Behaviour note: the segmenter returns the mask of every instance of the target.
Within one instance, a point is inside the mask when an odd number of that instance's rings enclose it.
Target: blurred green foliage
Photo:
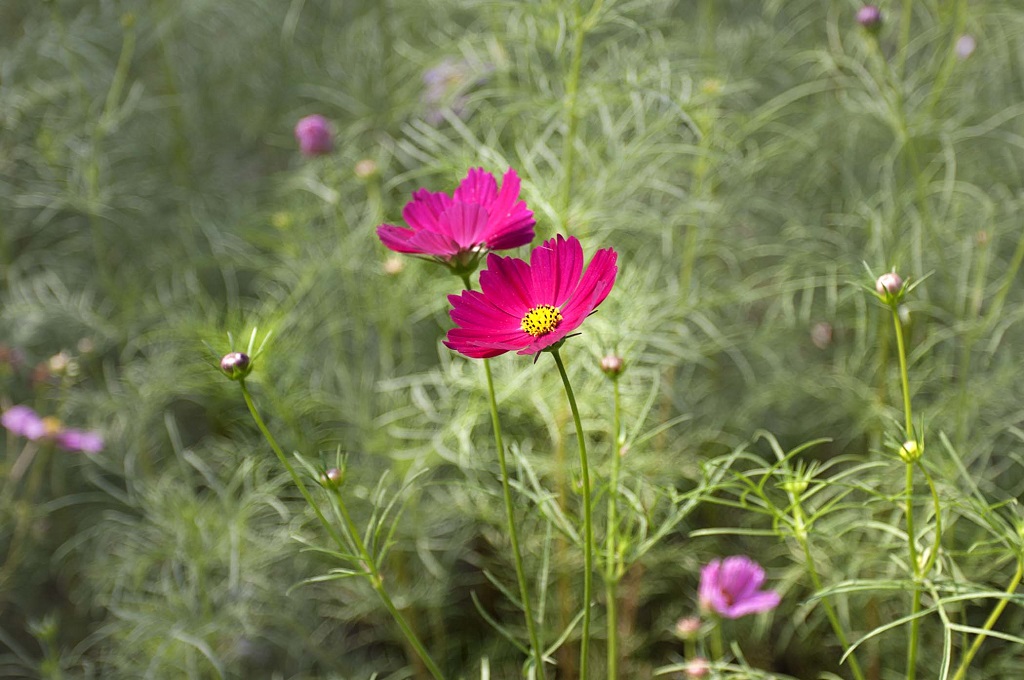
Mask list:
[[[317,544],[318,529],[249,420],[237,389],[214,369],[227,333],[274,332],[251,385],[284,447],[328,464],[339,450],[349,455],[345,490],[364,524],[382,474],[388,490],[426,469],[409,494],[389,559],[388,586],[451,677],[516,677],[521,659],[477,614],[472,600],[511,627],[517,614],[494,582],[512,584],[481,372],[440,345],[457,280],[427,262],[393,260],[375,238],[375,225],[398,222],[412,190],[451,191],[468,167],[517,168],[541,239],[560,231],[621,253],[617,289],[565,350],[602,475],[610,448],[611,396],[597,359],[615,349],[630,366],[621,380],[628,443],[623,483],[656,522],[667,490],[694,489],[706,461],[741,447],[770,458],[763,428],[786,449],[816,438],[830,439],[804,454],[820,461],[886,461],[855,480],[875,521],[898,526],[901,467],[885,444],[902,416],[888,317],[862,288],[872,282],[863,265],[925,280],[907,304],[913,394],[948,514],[951,554],[973,568],[961,582],[999,591],[1013,569],[994,537],[1012,534],[1021,487],[1022,389],[1016,380],[1024,300],[1016,280],[1024,249],[1020,222],[1024,150],[1024,13],[1014,0],[914,2],[908,34],[902,33],[899,2],[883,3],[886,23],[877,41],[857,27],[853,0],[658,0],[605,2],[583,43],[569,211],[560,206],[575,3],[555,1],[353,0],[6,0],[0,9],[0,342],[24,355],[3,367],[3,407],[20,402],[105,432],[108,449],[94,459],[55,452],[35,493],[0,498],[0,676],[59,678],[402,678],[422,674],[366,584],[341,580],[289,589],[334,565],[294,540]],[[804,678],[839,670],[839,655],[786,536],[688,535],[710,527],[773,528],[761,515],[705,504],[644,556],[622,583],[629,678],[680,658],[672,622],[693,612],[698,567],[711,557],[745,551],[767,565],[786,602],[774,615],[735,624],[751,664]],[[528,469],[562,492],[573,484],[571,418],[550,362],[506,357],[494,362],[506,438],[515,443],[521,480]],[[862,527],[836,542],[855,516],[842,509],[820,520],[814,549],[826,585],[860,577],[895,578],[892,538]],[[291,126],[310,112],[323,114],[336,126],[336,152],[310,160],[298,156]],[[884,592],[848,595],[862,633],[905,614],[905,596]],[[556,539],[551,619],[575,611],[576,554]],[[974,664],[990,677],[1011,677],[1020,648],[993,642]],[[531,570],[539,570],[547,524],[523,501]],[[903,643],[899,631],[868,642],[863,659],[887,667]],[[32,376],[34,365],[70,351],[79,369],[74,376]],[[431,93],[423,74],[447,63],[446,87]],[[975,54],[958,59],[953,44],[965,32],[978,38]],[[962,606],[963,620],[979,626],[988,608]],[[1011,606],[999,628],[1019,631],[1023,617]],[[4,471],[23,449],[8,436]],[[923,644],[942,646],[937,626]]]

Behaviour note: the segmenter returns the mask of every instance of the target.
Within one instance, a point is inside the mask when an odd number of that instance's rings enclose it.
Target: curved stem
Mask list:
[[[591,487],[585,437],[575,397],[561,358],[557,348],[551,351],[563,382],[572,413],[576,429],[581,465],[582,495],[584,515],[584,583],[582,629],[580,651],[580,680],[587,680],[590,633],[593,550]]]
[[[804,552],[808,572],[816,591],[820,593],[823,589],[822,583],[816,569],[808,541],[806,536],[803,532],[804,526],[802,508],[798,503],[795,507],[795,512],[798,523],[797,529],[794,533]],[[850,645],[847,637],[828,596],[821,596],[822,604],[828,619],[836,636],[843,648],[844,653],[848,650]],[[851,671],[857,680],[864,680],[865,676],[854,653],[850,652],[848,659]]]
[[[963,680],[970,663],[978,651],[986,635],[979,633],[975,638],[971,646],[965,654],[958,670],[952,680]],[[1008,603],[1009,599],[1001,599],[995,606],[992,612],[983,625],[982,630],[990,631],[993,627]],[[1016,589],[1024,576],[1024,560],[1018,557],[1017,569],[1005,591],[1007,595],[1011,595]]]
[[[618,555],[618,520],[617,515],[618,493],[618,483],[621,460],[621,450],[622,442],[620,431],[621,403],[618,376],[612,378],[614,397],[613,428],[613,445],[608,494],[605,578],[607,630],[607,677],[611,680],[618,678],[618,632],[617,609],[617,588],[620,577]]]
[[[386,592],[383,586],[383,582],[374,560],[367,550],[338,492],[336,500],[338,507],[344,518],[351,538],[360,554],[364,566],[367,570],[371,585],[389,611],[410,644],[436,680],[444,680],[444,676],[425,648]],[[343,551],[348,552],[348,547],[333,525],[329,522],[313,499],[306,486],[267,427],[252,399],[244,380],[239,381],[244,399],[257,426],[281,463],[285,468],[302,495],[332,539]]]
[[[545,677],[543,650],[536,628],[521,552],[514,514],[514,508],[509,479],[493,380],[489,360],[483,359],[488,391],[492,423],[498,456],[507,521],[522,605],[534,663],[536,667],[536,677],[541,679]]]
[[[579,83],[582,66],[583,45],[586,31],[581,5],[582,0],[576,0],[574,7],[574,30],[571,59],[566,83],[565,100],[567,121],[563,148],[562,169],[563,173],[559,196],[559,206],[562,230],[567,230],[571,197],[573,171],[575,160],[575,141],[579,120],[579,116],[577,104]]]

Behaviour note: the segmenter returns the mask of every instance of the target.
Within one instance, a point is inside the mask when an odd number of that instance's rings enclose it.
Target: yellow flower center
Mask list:
[[[540,305],[529,310],[523,318],[521,322],[521,329],[525,332],[534,337],[539,337],[554,330],[562,320],[562,316],[560,312],[556,307],[549,305]]]
[[[60,432],[63,428],[61,421],[55,417],[49,416],[42,419],[45,429],[46,436],[54,436]]]

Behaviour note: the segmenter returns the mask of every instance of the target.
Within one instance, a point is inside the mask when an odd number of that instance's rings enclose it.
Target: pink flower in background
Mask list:
[[[13,433],[34,441],[42,438],[51,439],[60,447],[69,451],[91,453],[97,453],[103,449],[104,443],[102,435],[96,432],[63,427],[58,419],[50,417],[42,418],[32,409],[26,406],[18,405],[6,410],[0,418],[0,424]]]
[[[576,237],[565,238],[559,235],[532,251],[529,265],[524,260],[488,255],[487,268],[480,275],[480,291],[466,291],[448,298],[454,307],[449,314],[458,327],[449,330],[444,345],[471,358],[490,358],[512,350],[522,354],[534,354],[557,343],[578,327],[603,301],[612,289],[617,272],[617,252],[612,249],[598,250],[584,272],[582,246]]]
[[[528,244],[533,238],[535,221],[525,202],[518,199],[521,183],[516,171],[510,168],[504,175],[500,189],[494,176],[480,168],[471,169],[451,197],[443,193],[434,193],[421,189],[413,193],[413,200],[404,207],[403,215],[408,227],[383,224],[376,230],[384,246],[396,252],[427,256],[456,267],[474,270],[480,256],[484,251],[509,249]]]
[[[975,38],[968,34],[966,34],[959,37],[955,45],[955,53],[959,59],[964,60],[970,57],[976,49],[977,43]]]
[[[698,593],[701,609],[715,612],[726,618],[735,619],[749,614],[767,611],[776,607],[781,599],[777,592],[760,590],[765,578],[765,570],[750,558],[743,556],[735,556],[719,560],[714,560],[702,569]]]
[[[333,150],[333,129],[329,121],[321,115],[314,114],[300,119],[295,127],[294,133],[299,145],[301,153],[307,156],[316,156],[326,154]]]
[[[56,433],[55,440],[58,446],[66,450],[74,452],[95,453],[102,451],[104,444],[103,437],[99,433],[68,428]]]
[[[47,426],[41,417],[32,409],[26,406],[16,405],[6,410],[0,418],[0,423],[5,428],[16,435],[24,437],[30,440],[36,440],[44,436],[47,432]]]

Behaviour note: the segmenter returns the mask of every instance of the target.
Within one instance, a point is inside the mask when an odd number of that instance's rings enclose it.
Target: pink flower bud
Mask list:
[[[894,295],[900,291],[903,285],[903,281],[899,275],[895,272],[888,272],[880,276],[876,281],[876,291],[881,295]]]
[[[326,154],[333,150],[333,130],[329,121],[322,116],[314,114],[303,118],[296,124],[294,132],[300,148],[301,153],[307,156],[316,156]]]
[[[610,377],[615,377],[621,374],[625,368],[624,361],[619,355],[611,354],[604,357],[600,360],[600,367],[603,372]]]
[[[225,375],[232,380],[241,380],[248,376],[251,371],[251,363],[250,358],[247,354],[240,352],[231,352],[222,358],[220,364],[220,368]]]
[[[955,46],[955,51],[956,55],[959,59],[964,60],[971,56],[976,48],[976,40],[972,35],[965,34],[958,39]]]
[[[675,634],[680,638],[685,640],[694,639],[700,628],[701,622],[699,618],[695,616],[688,616],[678,620],[675,626]]]
[[[856,15],[857,22],[865,29],[870,32],[875,33],[881,28],[882,22],[882,14],[879,8],[874,5],[865,5],[859,9]]]
[[[710,666],[707,660],[702,657],[695,657],[686,663],[686,674],[688,678],[703,678],[708,676],[710,672]]]

